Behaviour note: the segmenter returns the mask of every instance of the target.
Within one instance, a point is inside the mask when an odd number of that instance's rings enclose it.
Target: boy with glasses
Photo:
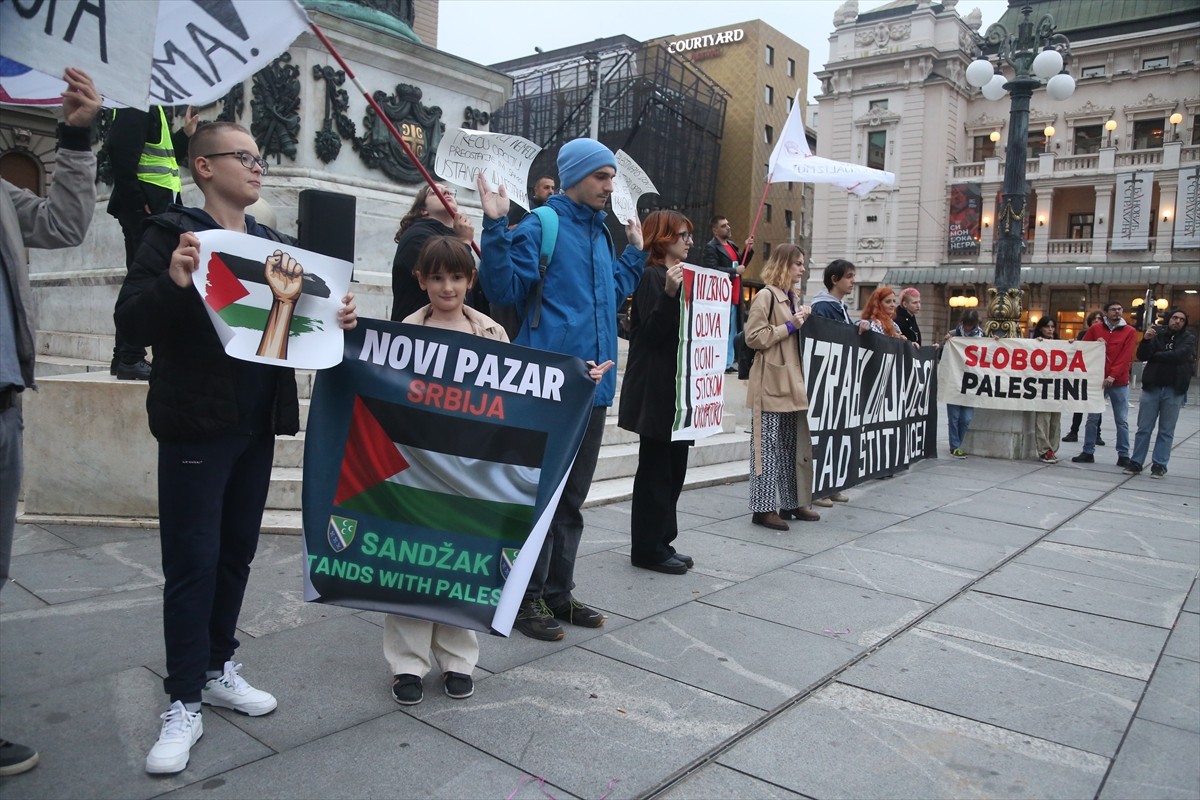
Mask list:
[[[294,369],[240,360],[227,355],[191,280],[200,256],[196,232],[213,229],[243,232],[280,243],[283,251],[297,243],[244,213],[258,198],[266,166],[250,133],[238,124],[219,122],[200,127],[189,144],[191,172],[206,201],[202,210],[175,205],[150,220],[117,301],[116,323],[126,341],[155,347],[147,401],[149,427],[159,444],[158,483],[161,548],[164,578],[163,609],[167,675],[163,685],[171,700],[157,740],[145,760],[147,773],[174,774],[187,767],[191,746],[202,736],[201,703],[226,708],[254,717],[272,712],[278,704],[273,696],[246,683],[235,660],[237,621],[257,543],[270,480],[275,434],[293,435],[299,430],[299,404]],[[345,296],[338,325],[347,330],[357,325],[352,295]],[[297,283],[301,276],[292,269],[280,277]]]

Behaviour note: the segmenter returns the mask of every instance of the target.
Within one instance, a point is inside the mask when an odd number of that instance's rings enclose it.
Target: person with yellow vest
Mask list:
[[[172,203],[181,202],[180,153],[186,159],[189,138],[195,131],[200,119],[189,106],[185,114],[182,129],[172,133],[164,108],[152,105],[148,111],[131,108],[113,110],[113,122],[106,140],[106,148],[111,165],[114,184],[107,210],[120,224],[124,239],[127,270],[132,262],[140,242],[145,222],[150,216],[164,212]],[[118,331],[109,372],[121,380],[148,380],[151,366],[145,361],[146,349],[123,342]]]

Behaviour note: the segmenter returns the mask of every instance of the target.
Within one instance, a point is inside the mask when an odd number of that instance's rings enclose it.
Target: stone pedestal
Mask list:
[[[142,381],[118,381],[105,372],[39,378],[37,392],[24,392],[25,435],[24,512],[30,514],[61,516],[82,516],[157,517],[157,443],[147,430],[145,403],[148,384]]]
[[[981,408],[976,410],[963,443],[964,450],[971,455],[1012,460],[1022,460],[1036,457],[1036,450],[1033,412],[1005,411]]]

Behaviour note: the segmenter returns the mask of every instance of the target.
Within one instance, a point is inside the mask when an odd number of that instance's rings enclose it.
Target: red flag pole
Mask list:
[[[765,203],[767,193],[771,185],[771,180],[773,173],[768,176],[756,215],[752,228],[749,234],[749,238],[753,238],[757,229]]]
[[[438,188],[434,179],[417,157],[395,126],[376,101],[358,79],[356,75],[337,50],[315,23],[310,21],[310,28],[358,89],[378,117],[385,125],[395,140],[403,149],[448,213],[453,216],[454,212],[447,198]],[[472,240],[471,245],[477,256],[482,256],[478,245]]]

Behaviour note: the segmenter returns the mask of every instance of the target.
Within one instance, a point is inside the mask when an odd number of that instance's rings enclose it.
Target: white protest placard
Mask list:
[[[723,393],[728,346],[728,335],[732,305],[732,282],[725,273],[685,263],[680,295],[681,310],[676,378],[676,413],[672,430],[672,441],[701,439],[720,432],[724,413]]]
[[[308,369],[322,369],[341,363],[343,348],[343,333],[336,316],[348,291],[353,266],[348,262],[266,239],[225,230],[210,230],[196,233],[200,243],[199,267],[191,276],[227,354],[243,360]]]
[[[435,157],[434,172],[447,182],[470,189],[475,189],[477,176],[482,173],[492,187],[505,186],[510,200],[529,210],[527,183],[530,167],[541,148],[532,142],[519,136],[477,131],[461,128],[446,132],[440,141]]]
[[[657,189],[645,172],[624,150],[619,150],[615,153],[617,164],[617,173],[614,179],[611,200],[614,214],[622,224],[626,224],[637,215],[637,201],[643,194],[650,193],[657,194]]]
[[[1026,411],[1100,413],[1105,405],[1103,385],[1105,364],[1105,345],[1101,342],[1007,338],[998,340],[984,337],[952,337],[944,345],[938,368],[938,401],[971,407]]]
[[[203,105],[224,96],[230,88],[269,64],[309,27],[307,16],[294,0],[81,0],[0,0],[0,54],[51,77],[60,76],[68,65],[87,71],[104,97],[120,104],[144,109],[151,105]]]

